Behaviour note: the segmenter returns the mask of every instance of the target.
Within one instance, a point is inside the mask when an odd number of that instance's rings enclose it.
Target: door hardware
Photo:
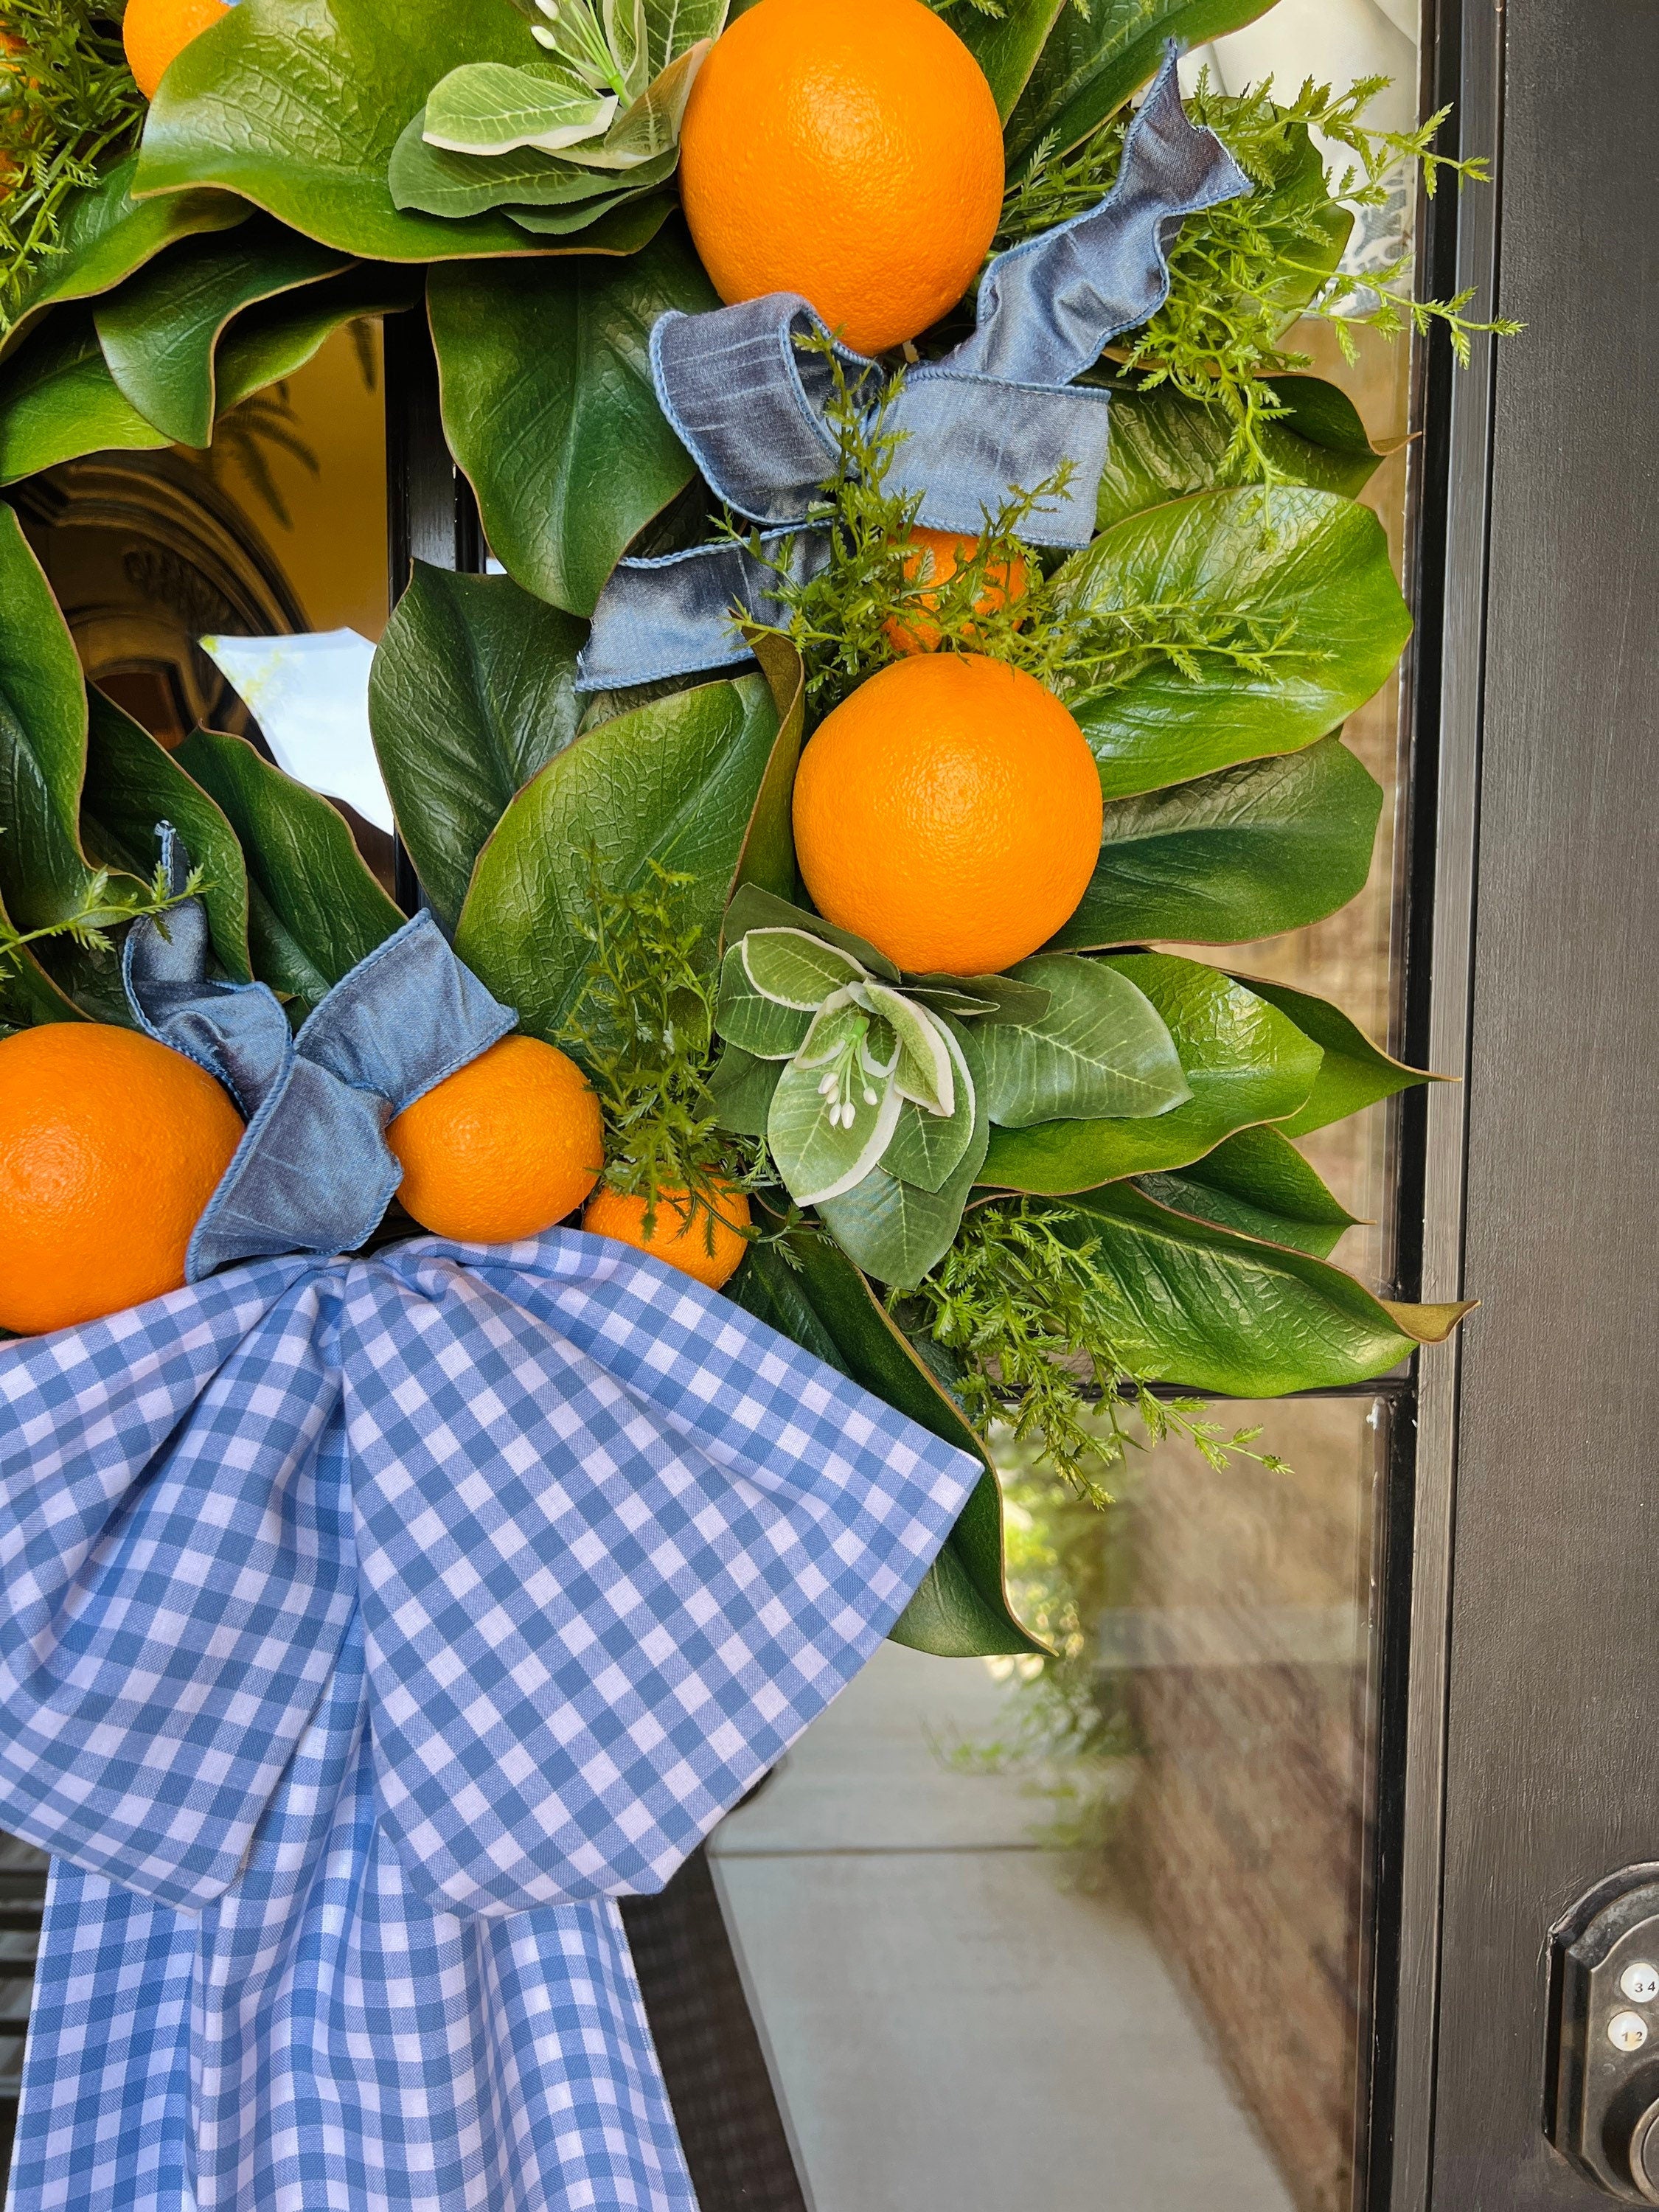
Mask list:
[[[1605,2192],[1626,2203],[1659,2205],[1659,1863],[1625,1869],[1597,1884],[1552,1931],[1550,2021],[1545,2130],[1553,2144]]]

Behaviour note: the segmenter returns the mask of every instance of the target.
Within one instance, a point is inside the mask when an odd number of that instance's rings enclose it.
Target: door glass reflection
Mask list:
[[[753,1799],[717,1830],[710,1856],[815,2212],[1001,2212],[1020,2202],[1055,2212],[1348,2212],[1352,2185],[1372,1680],[1370,1582],[1386,1431],[1379,1402],[1328,1399],[1234,1408],[1295,1471],[1214,1470],[1175,1443],[1149,1453],[1103,1516],[1034,1471],[1009,1467],[1017,1601],[1065,1656],[1042,1681],[1010,1662],[938,1660],[887,1644]]]
[[[380,325],[368,319],[337,331],[292,377],[245,400],[221,419],[210,450],[101,454],[69,463],[31,480],[15,495],[27,532],[44,564],[90,678],[164,744],[176,746],[198,725],[246,737],[280,766],[339,804],[368,863],[390,888],[393,861],[391,813],[374,759],[367,715],[368,665],[388,616],[385,408]]]

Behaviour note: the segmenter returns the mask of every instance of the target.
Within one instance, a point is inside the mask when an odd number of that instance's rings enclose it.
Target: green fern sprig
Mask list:
[[[6,0],[0,56],[0,335],[4,335],[27,305],[30,288],[60,245],[62,220],[72,194],[95,183],[102,167],[132,143],[146,108],[125,60],[118,26],[118,11],[83,0]]]

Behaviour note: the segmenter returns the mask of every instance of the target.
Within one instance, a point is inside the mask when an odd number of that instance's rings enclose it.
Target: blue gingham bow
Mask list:
[[[980,533],[1016,488],[1034,490],[1066,470],[1065,481],[1021,528],[1036,544],[1075,549],[1089,543],[1109,439],[1109,394],[1075,384],[1117,334],[1146,322],[1168,297],[1168,250],[1185,216],[1251,190],[1250,181],[1212,132],[1192,125],[1182,107],[1173,48],[1127,133],[1117,181],[1100,205],[994,258],[980,283],[975,332],[945,357],[909,369],[884,428],[903,434],[885,482],[889,490],[917,496],[921,525],[967,536]],[[718,499],[761,527],[762,554],[731,541],[619,564],[600,596],[579,673],[580,689],[607,689],[739,663],[750,653],[735,623],[777,619],[775,562],[804,577],[828,560],[826,533],[802,526],[820,486],[837,466],[836,441],[825,416],[836,373],[822,349],[802,350],[798,337],[829,335],[805,298],[785,293],[693,316],[671,310],[653,326],[649,349],[656,392],[668,420]],[[877,407],[887,381],[876,362],[836,348],[848,388]]]
[[[481,1049],[511,1021],[422,924],[387,940],[290,1039],[274,1000],[204,981],[204,925],[188,905],[132,947],[127,970],[148,1021],[245,1091],[253,1118],[221,1194],[224,1237],[308,1242],[309,1250],[228,1267],[147,1306],[0,1350],[0,1826],[55,1855],[10,2207],[26,2212],[696,2212],[612,1899],[656,1887],[857,1670],[913,1594],[975,1483],[977,1466],[738,1308],[655,1261],[574,1231],[495,1249],[422,1239],[353,1259],[305,1178],[362,1212],[341,1161],[380,1191],[384,1121],[403,1096]]]

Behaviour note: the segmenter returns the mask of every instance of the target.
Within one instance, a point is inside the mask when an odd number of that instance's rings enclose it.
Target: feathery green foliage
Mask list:
[[[1112,1496],[1103,1480],[1129,1452],[1178,1436],[1218,1469],[1236,1455],[1280,1472],[1283,1462],[1250,1449],[1260,1428],[1224,1432],[1200,1399],[1159,1399],[1152,1387],[1159,1379],[1136,1358],[1131,1322],[1080,1215],[1050,1203],[1016,1198],[970,1209],[951,1252],[905,1304],[935,1342],[963,1363],[956,1389],[969,1419],[982,1432],[1000,1420],[1082,1498],[1103,1507]],[[1124,1425],[1128,1409],[1139,1415],[1142,1436]]]
[[[892,428],[892,408],[902,386],[902,371],[891,376],[875,409],[853,387],[828,341],[809,337],[798,342],[829,360],[836,387],[825,414],[837,442],[837,466],[807,520],[830,532],[831,558],[821,573],[803,582],[790,574],[787,555],[769,551],[755,531],[744,541],[774,572],[774,593],[787,611],[779,629],[806,665],[808,700],[825,713],[877,669],[902,657],[893,634],[914,621],[938,632],[943,649],[969,651],[1019,666],[1064,697],[1095,696],[1122,684],[1162,659],[1195,679],[1204,659],[1221,659],[1254,674],[1299,657],[1293,623],[1176,600],[1133,604],[1103,613],[1080,611],[1067,599],[1062,574],[1023,540],[1029,521],[1066,488],[1065,471],[1030,491],[1016,490],[946,579],[934,579],[929,554],[913,539],[921,495],[890,492],[886,481],[904,434]]]
[[[1234,423],[1231,462],[1267,482],[1276,473],[1261,440],[1261,424],[1283,409],[1265,374],[1308,368],[1310,357],[1282,345],[1286,331],[1304,313],[1333,322],[1347,357],[1354,358],[1353,325],[1369,325],[1388,337],[1444,327],[1460,362],[1467,364],[1474,334],[1515,335],[1521,326],[1510,319],[1477,321],[1466,315],[1472,289],[1445,301],[1414,298],[1409,290],[1410,254],[1360,276],[1336,270],[1333,249],[1341,211],[1386,204],[1399,171],[1417,167],[1431,195],[1445,173],[1462,184],[1489,180],[1485,160],[1437,155],[1431,145],[1450,110],[1441,110],[1413,132],[1381,131],[1361,122],[1364,109],[1389,80],[1361,79],[1340,94],[1310,79],[1289,106],[1273,100],[1272,80],[1236,97],[1212,90],[1206,73],[1185,105],[1193,121],[1215,130],[1257,189],[1187,219],[1170,254],[1170,290],[1164,307],[1115,350],[1145,389],[1168,383],[1188,397],[1223,405]],[[1010,191],[994,250],[1002,251],[1097,205],[1115,180],[1131,119],[1121,112],[1062,159],[1042,155]],[[1308,135],[1314,131],[1353,154],[1354,166],[1328,182]]]
[[[125,877],[118,885],[108,870],[100,870],[88,878],[71,914],[54,922],[27,932],[19,932],[9,919],[0,915],[0,1030],[9,1034],[16,1027],[5,1017],[7,987],[17,975],[25,949],[44,940],[66,937],[83,950],[109,953],[114,947],[108,931],[143,918],[155,918],[166,933],[165,915],[210,888],[202,870],[192,870],[182,891],[171,890],[165,867],[159,866],[147,887]]]
[[[702,1216],[711,1252],[717,1211],[726,1191],[776,1181],[765,1167],[763,1146],[720,1131],[706,1084],[716,1048],[713,1022],[715,983],[700,927],[684,922],[681,903],[692,878],[651,863],[648,880],[638,889],[615,891],[604,882],[596,854],[589,854],[588,915],[580,928],[592,947],[584,992],[558,1036],[588,1074],[605,1119],[606,1185],[647,1200],[646,1234],[653,1234],[658,1200],[663,1192],[690,1192],[692,1219]]]
[[[57,247],[65,204],[76,190],[95,183],[100,165],[128,147],[146,109],[125,61],[116,10],[88,0],[8,0],[0,25],[0,336],[9,327],[26,304],[30,283]]]

